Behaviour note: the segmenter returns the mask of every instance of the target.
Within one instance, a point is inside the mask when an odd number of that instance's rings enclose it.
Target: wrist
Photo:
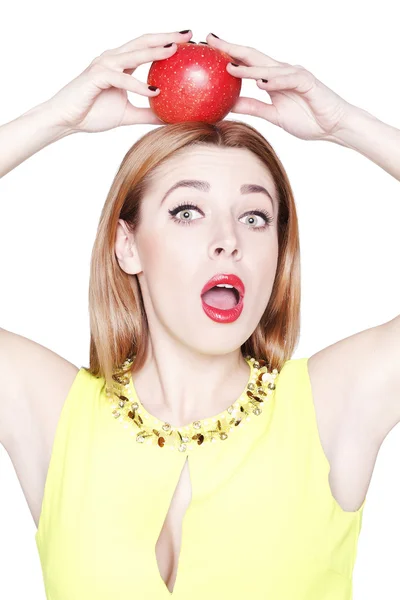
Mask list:
[[[56,141],[76,132],[74,130],[66,126],[62,121],[58,113],[49,100],[48,100],[32,108],[21,116],[23,117],[29,115],[34,116],[40,124],[40,128],[50,132],[52,141]]]
[[[346,109],[336,130],[325,138],[327,140],[338,144],[348,148],[356,149],[357,144],[357,140],[363,132],[367,132],[378,120],[377,118],[360,107],[347,103]]]

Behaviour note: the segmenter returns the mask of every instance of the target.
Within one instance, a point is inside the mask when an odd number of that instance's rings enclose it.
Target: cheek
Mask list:
[[[175,273],[178,280],[193,272],[194,264],[198,262],[200,242],[193,237],[187,236],[184,240],[172,230],[167,232],[149,234],[141,240],[140,246],[141,262],[143,271],[149,275],[156,274],[161,279],[168,275],[169,277]]]
[[[258,292],[264,301],[266,295],[270,295],[276,275],[278,260],[278,243],[273,242],[266,245],[263,249],[258,252],[253,264],[254,268],[253,273],[254,281],[258,281],[259,288]]]

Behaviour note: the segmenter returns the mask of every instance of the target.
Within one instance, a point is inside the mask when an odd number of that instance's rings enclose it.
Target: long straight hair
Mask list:
[[[272,147],[262,135],[250,125],[238,121],[222,120],[215,124],[200,122],[186,122],[161,126],[147,133],[136,142],[125,155],[111,186],[102,211],[92,252],[89,288],[90,338],[90,365],[86,370],[97,377],[104,377],[107,388],[111,389],[114,369],[124,369],[124,360],[136,356],[131,370],[132,374],[140,370],[145,363],[149,339],[149,328],[137,275],[126,274],[120,267],[115,252],[115,243],[118,220],[123,219],[132,233],[140,224],[140,206],[157,167],[177,153],[186,148],[205,144],[220,147],[248,149],[262,161],[272,176],[278,193],[278,258],[276,274],[270,299],[255,330],[241,347],[242,355],[265,360],[270,368],[280,370],[297,345],[300,326],[300,262],[298,222],[292,190],[284,168]]]

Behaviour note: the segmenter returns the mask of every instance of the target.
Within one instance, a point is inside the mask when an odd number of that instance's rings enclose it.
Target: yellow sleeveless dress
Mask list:
[[[95,377],[82,367],[77,374],[64,404],[57,427],[44,492],[41,516],[35,538],[40,558],[47,600],[160,600],[173,597],[179,600],[244,600],[352,600],[352,577],[365,502],[356,512],[345,512],[331,494],[328,478],[329,464],[320,443],[306,358],[287,360],[275,381],[275,388],[259,415],[246,419],[224,439],[196,445],[189,452],[137,442],[135,432],[116,417],[106,392],[104,379]],[[181,550],[174,590],[170,593],[158,570],[155,547],[186,457],[189,462],[192,490],[192,500],[183,521]],[[143,422],[152,423],[152,417],[142,405],[130,377],[125,393],[136,402]],[[199,423],[212,422],[212,417]],[[254,368],[249,360],[250,374]]]

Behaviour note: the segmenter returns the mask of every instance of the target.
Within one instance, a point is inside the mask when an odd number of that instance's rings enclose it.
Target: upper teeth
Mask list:
[[[233,285],[227,284],[217,284],[216,288],[217,287],[220,287],[233,288]]]

